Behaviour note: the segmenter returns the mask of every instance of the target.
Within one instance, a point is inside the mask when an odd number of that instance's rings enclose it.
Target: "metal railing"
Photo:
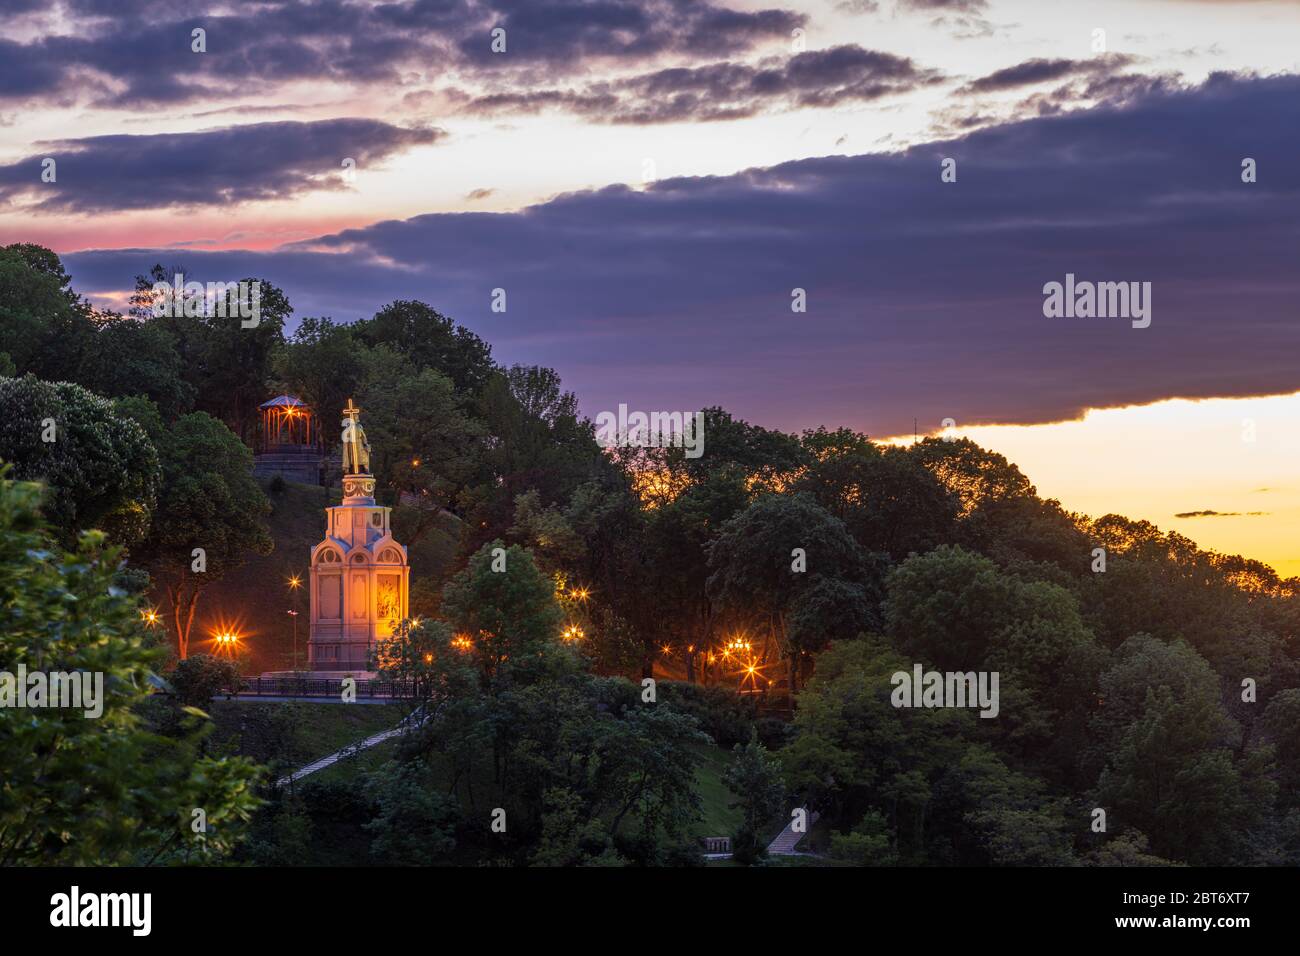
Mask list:
[[[242,695],[263,696],[311,697],[340,697],[343,692],[343,678],[254,677],[242,679],[237,692]],[[391,698],[404,699],[416,696],[414,682],[390,680],[356,680],[355,691],[357,699]]]

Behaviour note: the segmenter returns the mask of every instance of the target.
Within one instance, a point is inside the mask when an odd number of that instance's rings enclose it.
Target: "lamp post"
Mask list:
[[[293,654],[293,669],[296,673],[298,669],[297,658],[297,623],[296,619],[298,615],[297,610],[290,610],[286,613],[293,617],[293,631],[294,635]]]
[[[287,612],[293,619],[293,670],[296,674],[298,670],[298,660],[297,651],[298,641],[297,618],[298,591],[301,586],[301,577],[294,575],[287,580],[293,596],[293,608]]]

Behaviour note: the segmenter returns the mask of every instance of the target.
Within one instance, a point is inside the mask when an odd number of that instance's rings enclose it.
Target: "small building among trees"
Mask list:
[[[281,394],[260,405],[255,451],[254,474],[260,477],[282,476],[285,480],[313,484],[321,484],[325,449],[317,417],[311,407],[294,395]]]

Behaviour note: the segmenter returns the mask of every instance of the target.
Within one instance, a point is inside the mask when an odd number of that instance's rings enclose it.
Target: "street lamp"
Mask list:
[[[298,641],[297,620],[298,612],[297,608],[298,600],[298,592],[301,586],[301,578],[297,575],[291,575],[287,582],[293,596],[293,608],[287,612],[293,619],[293,671],[298,672],[298,664],[297,647]]]
[[[214,634],[214,641],[219,652],[233,653],[237,648],[239,640],[239,635],[231,631],[222,631]]]
[[[297,655],[297,644],[298,640],[297,625],[298,610],[290,610],[286,612],[293,618],[293,668],[295,672],[298,670]]]

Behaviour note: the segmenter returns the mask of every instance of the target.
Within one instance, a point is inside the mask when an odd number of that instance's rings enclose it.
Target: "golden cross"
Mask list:
[[[350,419],[355,420],[361,409],[354,406],[352,398],[349,398],[348,406],[341,411]]]

